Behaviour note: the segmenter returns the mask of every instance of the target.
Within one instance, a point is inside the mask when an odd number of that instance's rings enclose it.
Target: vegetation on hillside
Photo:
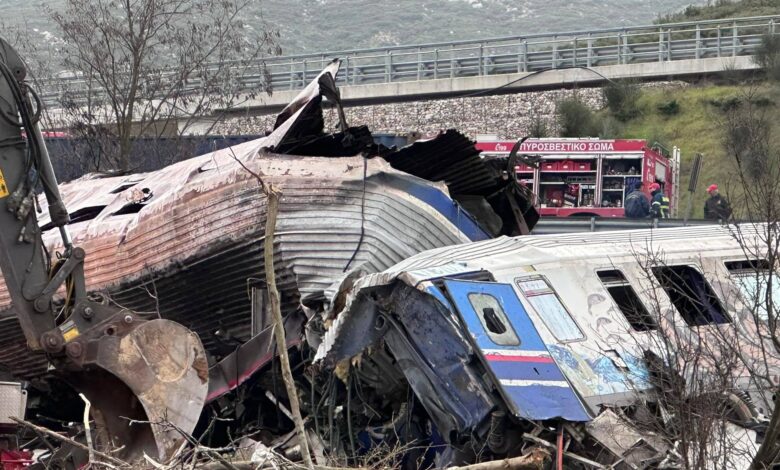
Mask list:
[[[704,187],[716,182],[739,209],[746,190],[745,180],[756,179],[780,157],[780,41],[777,36],[766,36],[755,62],[762,68],[753,76],[740,76],[715,83],[703,81],[695,84],[673,88],[644,88],[632,81],[611,82],[603,88],[605,107],[597,112],[589,112],[575,97],[558,103],[557,114],[561,136],[572,137],[597,135],[603,138],[640,138],[669,147],[676,146],[681,149],[681,202],[685,208],[688,196],[682,192],[687,189],[693,159],[696,153],[704,154],[704,162],[693,204],[693,217],[702,216],[703,203],[707,196]]]
[[[659,23],[666,23],[683,22],[701,20],[711,20],[735,17],[742,17],[775,15],[780,13],[780,0],[709,0],[706,5],[691,5],[679,12],[660,16],[656,22]]]
[[[693,157],[697,152],[705,155],[694,204],[694,216],[701,216],[706,193],[704,188],[713,182],[719,184],[732,199],[739,199],[742,192],[735,178],[735,161],[727,152],[725,142],[728,113],[737,106],[745,106],[746,97],[753,96],[751,105],[763,108],[770,114],[776,116],[780,115],[780,91],[770,84],[764,82],[757,84],[713,85],[702,84],[676,89],[658,89],[645,91],[638,100],[639,116],[627,122],[621,134],[626,138],[640,138],[680,147],[682,155],[681,178],[681,192],[687,189]],[[780,132],[780,119],[772,119],[775,138],[772,147],[777,148],[780,142],[777,137]],[[669,115],[661,110],[669,108],[671,102],[679,109],[676,114]],[[687,202],[687,196],[681,194],[681,202]]]
[[[281,33],[281,44],[285,54],[332,51],[395,45],[483,38],[648,24],[659,14],[677,11],[692,3],[701,4],[707,0],[581,0],[574,2],[567,0],[528,0],[521,2],[514,0],[400,0],[393,2],[377,0],[254,0],[242,19],[247,25],[247,35],[259,34],[268,29],[266,22]],[[63,7],[64,0],[2,0],[3,14],[0,21],[13,25],[22,25],[36,31],[40,44],[56,44],[59,33],[56,26],[44,12],[42,5],[56,11]]]

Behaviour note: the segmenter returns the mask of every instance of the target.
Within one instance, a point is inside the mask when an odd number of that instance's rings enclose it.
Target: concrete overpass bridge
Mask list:
[[[261,93],[264,74],[260,62],[242,73],[240,80],[245,89],[258,91],[257,99],[249,100],[238,112],[266,114],[281,108],[332,59],[339,58],[343,61],[337,81],[345,104],[366,104],[483,94],[514,93],[535,89],[548,89],[601,83],[608,79],[631,78],[642,80],[663,80],[757,68],[752,57],[765,34],[775,34],[780,15],[605,29],[502,37],[488,39],[341,51],[276,57],[264,60],[275,93],[271,97]],[[56,90],[68,90],[70,100],[86,95],[85,83],[77,78],[57,79]],[[60,92],[43,95],[44,101],[52,108],[58,107]],[[200,85],[194,80],[189,86],[195,89]]]

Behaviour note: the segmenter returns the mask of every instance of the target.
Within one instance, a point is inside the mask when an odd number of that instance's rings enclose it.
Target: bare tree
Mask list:
[[[762,95],[762,87],[773,86],[772,82],[745,87],[729,104],[719,122],[724,138],[723,146],[734,168],[732,185],[738,189],[735,195],[736,206],[743,218],[766,223],[760,226],[755,238],[746,237],[739,226],[733,226],[731,230],[748,260],[752,260],[736,278],[742,292],[742,301],[749,313],[748,320],[756,326],[759,340],[769,345],[767,355],[780,353],[780,301],[779,296],[780,280],[776,275],[780,261],[780,164],[780,154],[775,145],[778,136],[776,122]],[[780,459],[780,396],[777,392],[777,382],[768,377],[764,381],[769,383],[775,393],[774,410],[765,432],[764,439],[752,464],[752,469],[772,468]],[[764,61],[763,66],[768,69],[777,64]]]
[[[762,41],[755,52],[754,60],[764,71],[767,77],[773,80],[780,80],[780,35],[772,34],[767,34],[762,37]]]
[[[755,453],[758,445],[751,441],[750,428],[758,418],[750,396],[744,391],[746,381],[765,377],[768,364],[777,363],[776,355],[765,358],[755,352],[755,328],[742,317],[731,318],[737,295],[728,279],[719,279],[720,272],[713,272],[714,260],[702,259],[695,263],[702,268],[701,272],[684,264],[670,263],[666,254],[654,248],[651,239],[645,247],[636,247],[634,274],[645,302],[642,307],[635,303],[621,305],[622,312],[633,311],[634,323],[643,318],[642,327],[636,334],[636,341],[643,351],[653,389],[644,405],[636,405],[623,410],[637,427],[653,436],[659,436],[671,444],[666,463],[685,469],[744,468]]]
[[[62,11],[49,11],[60,30],[64,44],[62,52],[63,69],[59,76],[69,82],[68,89],[62,91],[62,121],[79,135],[98,142],[102,154],[96,165],[107,163],[122,171],[134,169],[130,156],[133,136],[178,136],[186,133],[196,120],[227,110],[260,92],[270,92],[270,78],[263,64],[263,57],[281,53],[277,33],[263,24],[249,25],[243,20],[256,0],[120,0],[67,0]],[[245,74],[254,77],[251,85],[240,80]]]

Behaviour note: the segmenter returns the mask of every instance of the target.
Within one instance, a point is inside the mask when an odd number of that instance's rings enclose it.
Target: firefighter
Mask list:
[[[719,194],[718,187],[715,183],[708,187],[707,191],[710,195],[710,196],[705,203],[704,210],[704,215],[705,219],[716,220],[728,220],[732,214],[732,210],[728,201]]]
[[[650,216],[653,218],[669,218],[669,199],[663,192],[659,184],[657,183],[652,183],[649,187],[652,199],[650,211]]]
[[[631,188],[624,202],[624,214],[626,218],[645,218],[649,217],[650,211],[650,205],[646,195],[641,191],[642,183],[635,183]]]

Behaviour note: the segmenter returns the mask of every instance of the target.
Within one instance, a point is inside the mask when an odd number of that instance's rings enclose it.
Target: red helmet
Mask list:
[[[660,190],[660,186],[659,184],[654,182],[650,184],[648,189],[652,192],[657,191],[655,190]]]
[[[710,193],[718,190],[718,188],[717,184],[712,184],[707,188],[707,192]]]

